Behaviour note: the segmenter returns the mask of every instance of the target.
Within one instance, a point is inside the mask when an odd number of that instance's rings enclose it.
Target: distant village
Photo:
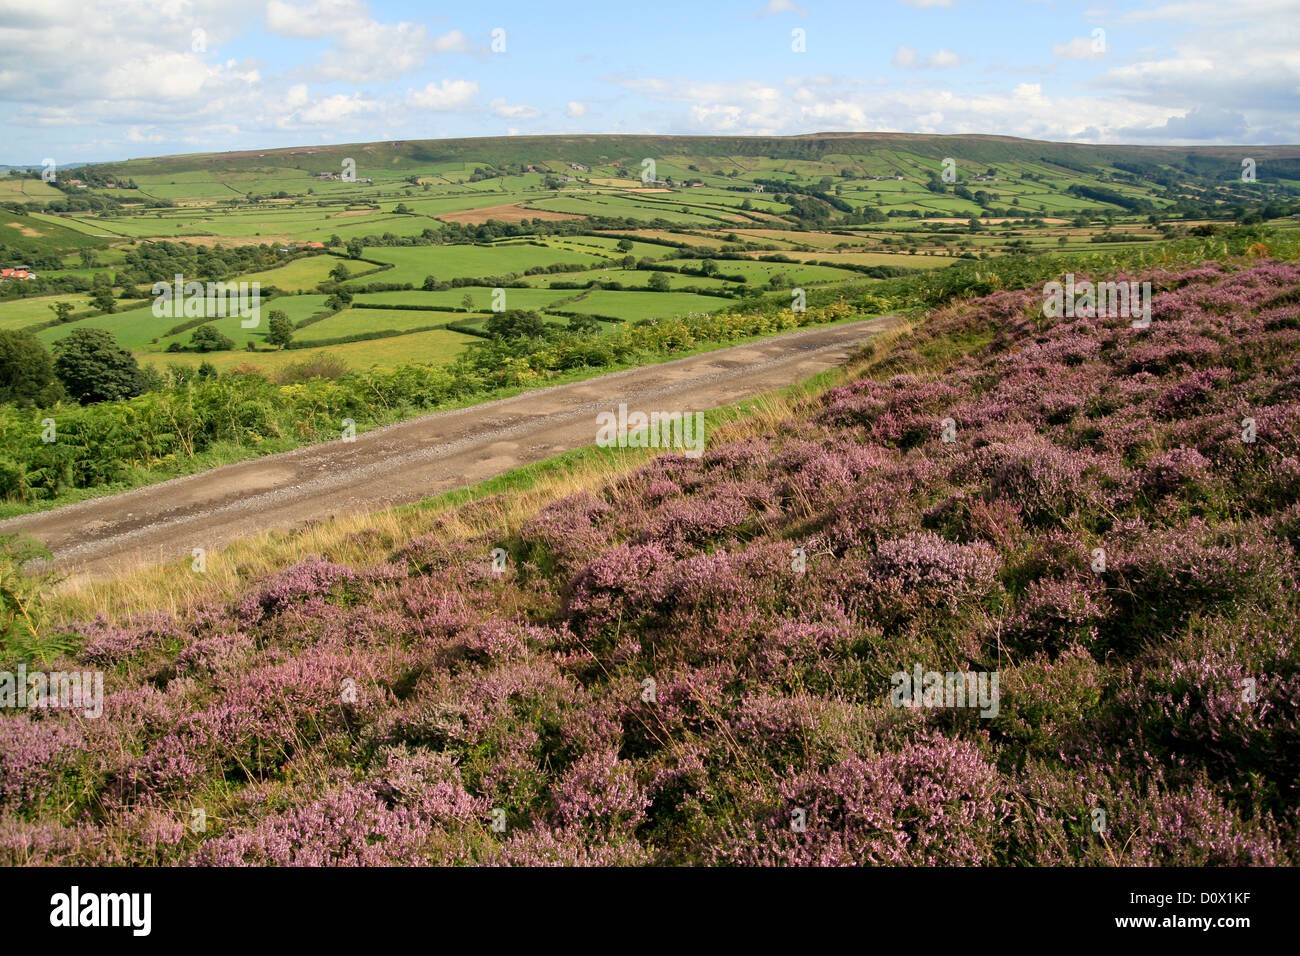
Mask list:
[[[0,268],[0,282],[6,282],[16,280],[29,280],[37,278],[36,274],[32,271],[30,266],[26,265],[16,265],[11,267]]]
[[[87,189],[90,185],[79,179],[72,179],[67,181],[67,184],[76,189]],[[119,189],[119,184],[112,182],[107,182],[100,184],[95,184],[96,188]],[[124,186],[120,188],[130,188]]]
[[[318,180],[328,180],[343,181],[359,183],[373,183],[373,178],[369,177],[360,177],[350,180],[344,180],[341,174],[330,172],[321,172],[314,177]]]

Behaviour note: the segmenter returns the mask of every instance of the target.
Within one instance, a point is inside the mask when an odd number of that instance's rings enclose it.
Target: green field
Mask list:
[[[302,258],[286,266],[258,273],[251,273],[241,277],[241,281],[260,282],[263,287],[275,286],[284,291],[314,290],[318,283],[329,280],[329,273],[341,263],[352,273],[372,269],[369,263],[342,260],[336,256],[326,255],[314,255]]]
[[[596,290],[587,293],[577,300],[563,306],[563,311],[610,316],[629,322],[641,319],[669,317],[694,312],[698,313],[715,311],[727,305],[732,304],[731,300],[712,297],[673,293],[627,292],[621,291]]]
[[[247,364],[268,371],[324,353],[336,356],[353,368],[390,367],[405,363],[422,363],[439,364],[451,361],[469,344],[479,340],[472,336],[452,331],[439,329],[391,338],[320,347],[251,352],[244,351],[170,354],[158,352],[141,354],[142,363],[162,368],[174,363],[195,367],[205,360],[221,370],[235,368]]]
[[[0,300],[0,329],[18,329],[53,320],[55,316],[49,306],[58,302],[70,302],[74,307],[74,313],[89,311],[88,304],[89,295],[84,293],[76,293],[23,299]]]
[[[412,330],[440,326],[459,318],[469,318],[470,314],[410,310],[372,309],[352,307],[308,326],[295,333],[295,341],[304,343],[316,340],[331,339],[386,330],[408,332]]]
[[[361,282],[376,281],[420,285],[428,275],[433,275],[442,280],[501,275],[556,263],[593,265],[605,261],[597,255],[569,250],[520,243],[507,245],[479,246],[475,245],[404,247],[366,247],[364,257],[395,266]]]
[[[396,291],[372,293],[357,296],[354,300],[355,307],[370,304],[450,307],[460,309],[466,294],[472,298],[476,307],[490,309],[493,299],[493,288],[479,286],[468,286],[454,289],[434,291]],[[579,294],[571,290],[526,289],[510,287],[503,290],[505,308],[541,309]]]

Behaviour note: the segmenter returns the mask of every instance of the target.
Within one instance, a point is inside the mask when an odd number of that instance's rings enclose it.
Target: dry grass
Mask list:
[[[89,620],[101,614],[112,620],[143,610],[160,610],[180,614],[200,603],[228,601],[246,590],[248,583],[316,554],[342,564],[369,566],[408,541],[434,531],[453,540],[509,539],[544,506],[573,494],[617,485],[660,452],[655,449],[623,449],[617,456],[586,455],[555,469],[543,463],[524,469],[519,484],[504,492],[488,483],[467,490],[468,501],[442,498],[374,513],[343,516],[312,522],[290,531],[271,531],[207,553],[205,573],[194,572],[189,561],[124,569],[107,581],[74,576],[62,581],[48,603],[53,619],[69,622]],[[875,336],[860,358],[809,382],[747,401],[735,409],[735,418],[711,429],[710,442],[720,444],[768,433],[790,418],[801,405],[835,386],[870,373],[872,368],[912,326],[903,322],[899,327]]]

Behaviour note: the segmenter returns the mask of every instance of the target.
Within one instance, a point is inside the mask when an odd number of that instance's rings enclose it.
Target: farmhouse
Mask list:
[[[37,278],[36,274],[32,272],[28,266],[24,265],[0,269],[0,282],[14,280],[28,280]]]

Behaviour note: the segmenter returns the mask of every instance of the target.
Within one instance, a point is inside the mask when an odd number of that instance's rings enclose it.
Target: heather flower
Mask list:
[[[603,527],[604,521],[613,509],[602,499],[586,493],[568,497],[545,507],[521,529],[521,540],[535,561],[542,562],[544,567],[552,565],[561,573],[569,573],[591,558],[607,544],[608,536]],[[660,480],[657,484],[666,486],[674,491],[663,490],[661,497],[665,497],[677,490],[677,485]]]
[[[236,610],[238,618],[247,625],[255,624],[268,617],[272,617],[296,603],[313,598],[322,598],[332,593],[337,585],[355,580],[358,574],[352,569],[314,557],[270,577],[262,587],[241,601]]]
[[[169,614],[158,612],[136,616],[119,626],[111,626],[102,618],[81,628],[86,638],[77,659],[82,663],[110,666],[161,648],[167,644],[181,639],[181,632],[177,623]]]
[[[992,862],[999,823],[1006,812],[996,769],[984,761],[972,745],[937,735],[920,739],[896,753],[849,758],[825,770],[795,776],[779,784],[780,809],[738,839],[732,847],[718,847],[719,856],[745,863],[830,866],[895,864],[902,865],[980,865]],[[799,833],[791,828],[791,808],[805,811],[805,830]]]
[[[645,811],[650,802],[645,790],[637,781],[631,763],[620,761],[616,752],[609,750],[585,755],[574,763],[555,787],[556,816],[562,827],[581,828],[611,836],[620,834],[629,837],[646,818]]]
[[[1212,466],[1210,461],[1193,448],[1180,447],[1163,452],[1149,460],[1137,476],[1138,489],[1149,498],[1154,499],[1179,492],[1185,489],[1194,490],[1205,481]]]
[[[16,716],[0,718],[0,810],[7,808],[16,809],[39,802],[51,793],[65,768],[75,761],[83,736],[74,720],[52,717],[35,720],[24,713]]]
[[[932,532],[919,532],[904,537],[881,542],[867,572],[870,579],[895,582],[902,592],[915,594],[919,601],[943,603],[951,611],[955,611],[961,602],[981,597],[991,592],[996,585],[1001,562],[993,548],[984,542],[965,544],[954,543]]]

